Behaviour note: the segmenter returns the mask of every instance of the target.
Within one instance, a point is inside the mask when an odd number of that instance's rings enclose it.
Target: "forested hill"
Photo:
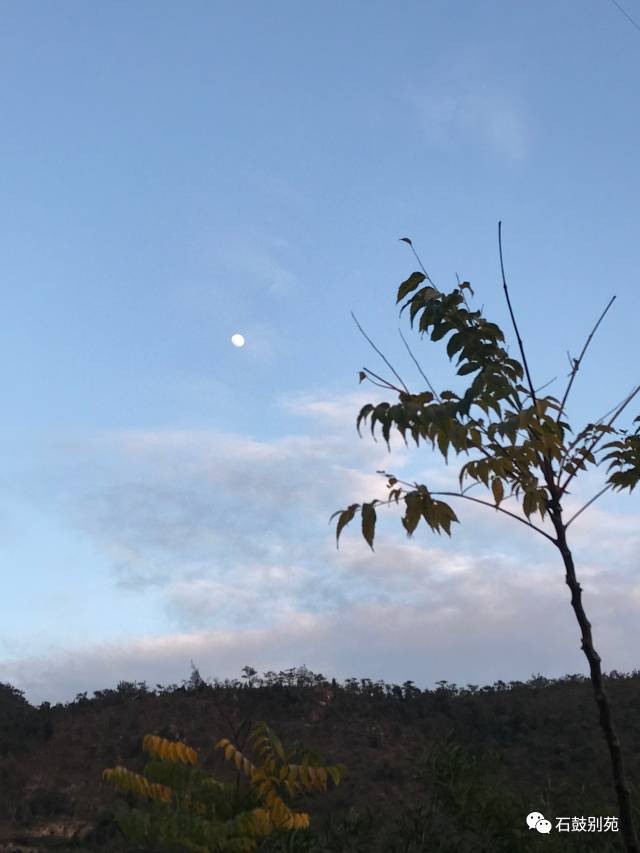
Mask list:
[[[532,834],[525,825],[526,814],[534,810],[550,816],[617,816],[609,762],[588,677],[575,675],[553,680],[537,676],[527,681],[460,687],[442,680],[434,691],[421,691],[410,681],[399,686],[353,678],[341,684],[302,668],[259,676],[248,666],[239,680],[206,683],[195,668],[182,685],[149,688],[143,683],[121,682],[115,690],[97,691],[91,699],[82,693],[71,703],[32,707],[18,689],[0,684],[0,851],[57,850],[140,850],[148,848],[127,846],[112,817],[118,803],[141,804],[132,794],[120,794],[102,778],[102,770],[120,765],[141,774],[148,758],[142,751],[142,736],[152,734],[183,742],[197,750],[200,765],[220,781],[236,781],[236,772],[215,744],[223,736],[251,755],[246,739],[252,722],[265,721],[289,751],[296,745],[318,752],[326,765],[344,764],[347,773],[338,785],[295,800],[295,808],[310,813],[311,826],[291,848],[273,838],[262,840],[257,850],[414,851],[619,850],[619,833]],[[636,808],[640,778],[640,672],[627,675],[612,672],[605,680],[613,704]]]

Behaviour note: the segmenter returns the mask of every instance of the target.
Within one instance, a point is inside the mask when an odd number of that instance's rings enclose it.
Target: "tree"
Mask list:
[[[466,280],[447,294],[439,291],[424,268],[409,238],[400,238],[412,248],[421,270],[414,272],[399,286],[396,303],[413,293],[399,313],[410,307],[411,327],[419,316],[418,330],[438,342],[453,332],[445,345],[450,361],[457,355],[457,376],[475,375],[463,396],[447,390],[437,394],[403,339],[430,390],[414,396],[381,352],[369,341],[400,381],[401,389],[364,368],[358,377],[399,393],[399,404],[366,404],[355,422],[360,436],[360,423],[370,417],[372,437],[377,422],[390,452],[389,437],[392,426],[400,432],[407,446],[406,433],[409,429],[416,445],[428,439],[447,461],[449,450],[464,454],[478,453],[459,469],[459,491],[431,491],[424,485],[407,483],[382,470],[377,472],[388,478],[389,500],[354,504],[333,514],[330,520],[337,516],[336,545],[343,529],[360,509],[363,537],[373,550],[377,504],[389,505],[404,495],[405,512],[401,522],[410,538],[422,517],[434,532],[451,534],[451,524],[459,521],[452,507],[435,495],[460,498],[490,507],[524,524],[550,541],[560,551],[571,596],[571,604],[580,628],[582,648],[587,659],[601,726],[609,750],[613,778],[619,804],[621,832],[627,853],[640,853],[620,744],[614,725],[610,702],[602,679],[601,660],[593,645],[591,627],[584,610],[572,555],[567,540],[567,529],[580,514],[608,489],[632,491],[640,477],[640,423],[634,432],[612,426],[640,390],[638,385],[624,400],[596,422],[588,424],[569,442],[566,434],[573,431],[564,418],[566,401],[591,339],[615,298],[611,299],[589,335],[578,359],[570,359],[569,380],[561,401],[552,396],[540,397],[533,385],[523,345],[512,308],[504,271],[500,222],[499,245],[503,288],[522,360],[512,359],[501,345],[505,339],[500,327],[484,318],[481,311],[470,311],[465,292],[475,293]],[[562,500],[578,471],[610,459],[605,486],[566,522],[563,518]],[[504,508],[505,485],[521,504],[525,518]],[[479,483],[491,490],[492,503],[466,494]],[[556,534],[551,535],[530,521],[537,515],[549,518]],[[595,450],[606,435],[619,437]],[[607,449],[611,451],[597,462],[594,454]],[[466,477],[474,482],[463,490]],[[401,483],[411,488],[409,492],[397,485]]]

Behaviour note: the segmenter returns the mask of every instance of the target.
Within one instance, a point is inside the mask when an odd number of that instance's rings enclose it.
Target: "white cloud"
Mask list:
[[[562,581],[550,564],[535,574],[523,573],[518,561],[501,559],[488,554],[475,559],[466,554],[466,571],[456,576],[428,549],[413,545],[407,563],[394,563],[401,547],[381,547],[376,561],[385,563],[389,575],[403,580],[411,600],[350,602],[329,612],[315,613],[279,601],[278,591],[262,586],[260,595],[248,584],[238,604],[248,604],[253,596],[262,612],[274,608],[276,617],[269,624],[254,627],[250,612],[242,625],[221,630],[202,629],[141,638],[116,645],[88,646],[74,650],[58,650],[45,657],[27,659],[0,666],[0,678],[25,690],[30,701],[68,701],[78,692],[115,687],[119,680],[146,680],[150,685],[174,683],[188,677],[188,663],[192,658],[203,677],[238,678],[244,665],[254,666],[261,672],[304,665],[331,678],[366,677],[399,683],[409,678],[424,688],[442,678],[462,684],[526,678],[536,671],[555,677],[570,672],[585,672],[586,663],[579,648],[579,634]],[[606,669],[632,670],[636,665],[633,652],[637,642],[637,603],[613,594],[603,584],[588,606],[594,626],[595,641]],[[207,586],[198,580],[191,591],[195,599],[227,595],[222,586]],[[615,618],[601,618],[613,608]],[[189,595],[187,585],[177,592]]]
[[[49,461],[48,476],[67,484],[54,500],[46,491],[32,496],[89,536],[97,550],[112,561],[115,581],[136,595],[151,587],[163,597],[168,636],[131,639],[119,645],[53,651],[46,657],[0,665],[0,680],[8,680],[40,700],[110,686],[123,679],[167,683],[188,677],[187,664],[192,657],[202,674],[236,678],[247,663],[262,671],[301,665],[341,678],[353,675],[427,684],[443,677],[462,684],[586,670],[560,555],[546,540],[504,515],[462,500],[450,499],[462,523],[453,527],[453,538],[439,537],[420,524],[410,541],[400,523],[402,506],[380,507],[374,554],[363,541],[358,516],[342,534],[339,552],[335,547],[335,518],[329,526],[329,514],[354,502],[386,497],[385,479],[374,472],[383,468],[411,481],[455,485],[457,465],[428,467],[432,454],[392,435],[392,451],[354,433],[355,413],[372,396],[362,391],[329,400],[304,394],[281,399],[288,413],[311,417],[311,433],[264,441],[238,435],[192,430],[150,430],[103,433],[87,443],[67,447],[68,467]],[[606,669],[631,670],[638,638],[637,515],[619,515],[591,507],[570,528],[570,539],[596,644]],[[583,496],[576,488],[567,513],[583,505]]]

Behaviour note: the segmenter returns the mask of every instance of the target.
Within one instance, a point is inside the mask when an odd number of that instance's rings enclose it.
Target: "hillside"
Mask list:
[[[255,670],[246,666],[241,680],[205,683],[196,668],[184,683],[150,690],[145,683],[120,683],[117,689],[78,695],[73,703],[33,707],[11,685],[0,685],[0,851],[71,850],[143,850],[125,843],[112,817],[117,802],[140,803],[130,794],[120,794],[101,777],[103,769],[120,765],[141,773],[147,760],[141,748],[145,733],[180,740],[197,749],[201,766],[222,781],[234,782],[237,773],[213,745],[224,736],[243,749],[251,723],[265,720],[289,750],[297,742],[320,753],[326,765],[343,763],[348,772],[339,786],[295,800],[295,808],[311,814],[311,830],[296,832],[296,845],[270,839],[262,842],[258,850],[416,851],[617,850],[618,834],[577,832],[544,835],[528,830],[524,819],[531,810],[555,816],[616,816],[616,798],[610,779],[609,757],[600,730],[590,681],[581,675],[551,681],[539,676],[520,682],[461,688],[443,681],[435,691],[419,691],[411,681],[400,686],[351,678],[341,685],[301,668],[257,677]],[[640,672],[627,675],[612,673],[605,680],[614,706],[630,781],[640,783]],[[634,786],[636,809],[640,802]]]

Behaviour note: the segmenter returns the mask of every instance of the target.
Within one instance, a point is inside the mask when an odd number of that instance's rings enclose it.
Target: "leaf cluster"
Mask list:
[[[523,521],[519,516],[500,507],[507,498],[517,498],[528,524],[555,542],[553,538],[529,522],[536,513],[543,519],[552,510],[558,512],[559,502],[576,471],[585,469],[587,464],[599,464],[592,451],[604,433],[625,434],[609,424],[590,424],[569,444],[566,435],[573,430],[562,414],[571,382],[562,402],[553,396],[537,397],[532,385],[527,389],[522,383],[528,370],[502,347],[505,337],[498,325],[485,319],[480,311],[470,311],[464,291],[474,292],[469,282],[462,282],[449,293],[440,292],[424,272],[414,271],[398,288],[396,303],[410,296],[399,313],[408,308],[412,329],[415,321],[422,336],[427,332],[434,343],[448,337],[445,348],[450,361],[455,360],[458,376],[475,374],[463,396],[446,389],[439,394],[432,389],[415,395],[386,383],[398,393],[399,403],[369,403],[362,407],[355,423],[359,436],[361,424],[369,419],[373,439],[378,424],[389,451],[391,429],[398,429],[406,445],[408,431],[418,447],[420,440],[429,441],[448,463],[448,453],[474,455],[459,469],[459,492],[430,492],[426,486],[414,483],[411,492],[397,487],[398,479],[388,475],[389,500],[355,503],[337,513],[336,544],[344,527],[352,521],[357,510],[362,510],[362,535],[373,551],[378,503],[387,505],[403,496],[406,511],[401,523],[410,537],[421,518],[435,531],[450,534],[451,523],[459,521],[450,505],[434,498],[434,494],[453,495],[484,503],[466,495],[463,488],[466,478],[491,490],[493,507]],[[604,446],[613,451],[604,458],[612,460],[609,467],[618,469],[606,480],[609,486],[632,489],[640,478],[640,426],[636,433]],[[574,360],[573,378],[581,360]],[[561,484],[562,473],[566,472],[568,480]]]
[[[286,754],[281,742],[265,723],[255,723],[250,736],[261,762],[258,767],[246,757],[225,737],[215,745],[250,781],[252,787],[239,805],[236,801],[233,786],[215,780],[197,766],[197,752],[183,743],[151,735],[143,738],[143,749],[153,757],[140,775],[119,766],[103,771],[103,778],[121,790],[151,802],[153,810],[148,814],[136,809],[119,812],[118,823],[131,840],[167,845],[166,849],[185,849],[196,853],[213,849],[220,852],[251,851],[256,850],[256,838],[277,831],[309,828],[309,814],[292,812],[279,794],[278,788],[284,788],[291,798],[305,791],[326,791],[328,776],[338,785],[345,771],[343,764],[323,768],[321,758],[315,753],[306,751],[300,764],[290,762],[295,753]]]

